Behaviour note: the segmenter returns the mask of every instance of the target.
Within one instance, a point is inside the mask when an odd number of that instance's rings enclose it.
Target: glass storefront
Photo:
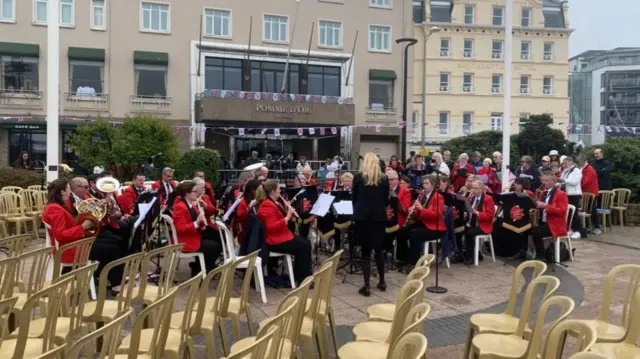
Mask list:
[[[39,162],[46,163],[47,144],[46,135],[46,125],[16,125],[15,128],[8,129],[9,147],[7,163],[11,165],[16,162],[21,152],[28,152],[36,167],[40,167]],[[73,131],[69,130],[61,130],[61,137],[60,137],[62,148],[63,158],[70,150],[68,142]]]

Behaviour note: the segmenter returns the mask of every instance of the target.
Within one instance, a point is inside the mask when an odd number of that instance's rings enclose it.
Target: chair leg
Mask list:
[[[328,313],[328,318],[329,320],[331,333],[332,339],[333,344],[336,355],[338,350],[337,335],[336,327],[333,314],[333,310],[329,308]]]
[[[92,277],[89,284],[90,286],[90,292],[92,300],[97,300],[96,289],[95,283],[95,279],[96,278]]]
[[[229,341],[227,337],[227,334],[224,327],[224,321],[219,321],[217,324],[219,332],[223,356],[227,356],[229,353],[229,349],[228,347]]]
[[[316,330],[316,337],[318,349],[318,355],[320,359],[328,359],[328,344],[327,331],[324,320],[322,324]]]
[[[238,316],[234,315],[230,315],[230,317],[232,325],[232,331],[233,341],[237,341],[241,339],[240,330],[240,321]]]
[[[204,335],[205,343],[205,352],[206,350],[207,359],[216,359],[215,339],[213,333],[213,331],[205,331]],[[222,339],[222,335],[221,337],[221,341],[223,349],[223,355],[225,355],[226,357],[225,345],[224,341]]]
[[[260,291],[263,304],[267,303],[264,281],[262,265],[256,265],[254,269],[254,278],[255,278],[257,282],[255,283],[259,290]]]
[[[573,254],[573,250],[571,237],[567,237],[568,248],[569,250],[570,261],[574,261]]]
[[[495,257],[494,247],[492,237],[490,234],[489,238],[490,248],[492,259],[494,263],[496,262]]]
[[[468,359],[470,355],[472,343],[472,340],[474,335],[474,331],[471,327],[468,329],[465,347],[464,352],[463,359]]]
[[[555,255],[555,263],[560,263],[560,239],[558,238],[554,238],[554,243],[555,251],[554,249]]]
[[[201,270],[206,268],[204,256],[203,254],[200,254],[196,257],[198,257],[198,262],[199,260]],[[203,273],[203,280],[206,278],[207,274],[206,270],[204,270]]]
[[[303,343],[303,349],[304,347],[303,355],[304,359],[313,359],[314,357],[313,342],[313,337],[309,338],[308,337],[304,337],[300,339]]]
[[[620,225],[622,227],[624,227],[624,210],[620,209],[619,211],[619,215]]]
[[[290,278],[290,280],[291,288],[294,289],[296,288],[294,274],[292,261],[292,257],[290,255],[286,255],[285,258],[287,266],[288,274]]]
[[[477,266],[478,266],[479,260],[479,253],[480,249],[479,240],[477,236],[476,235],[474,242],[474,265]]]
[[[247,304],[246,315],[248,326],[249,336],[254,336],[253,331],[253,323],[252,319],[251,312],[250,304]]]

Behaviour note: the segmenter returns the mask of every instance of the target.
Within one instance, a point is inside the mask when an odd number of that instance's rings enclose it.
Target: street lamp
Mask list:
[[[401,152],[401,159],[403,162],[406,158],[406,151],[407,141],[406,137],[407,119],[407,115],[406,111],[407,107],[407,94],[408,64],[408,51],[410,47],[416,44],[418,40],[414,38],[401,38],[396,40],[396,44],[406,43],[403,54],[404,58],[403,77],[403,98],[402,119],[404,126],[402,126],[402,132],[401,141],[402,145]]]
[[[436,26],[427,28],[426,22],[423,28],[424,32],[423,55],[423,61],[422,72],[423,76],[422,87],[422,93],[423,95],[422,102],[421,131],[421,148],[426,148],[425,124],[426,126],[426,99],[427,95],[426,91],[427,85],[427,77],[426,73],[427,65],[426,66],[427,58],[427,40],[432,34],[440,31],[440,28]]]

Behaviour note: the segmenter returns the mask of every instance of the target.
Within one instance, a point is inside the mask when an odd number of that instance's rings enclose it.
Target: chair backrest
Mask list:
[[[575,308],[575,303],[571,298],[564,296],[551,296],[544,300],[536,317],[534,327],[528,345],[526,359],[537,359],[541,348],[541,343],[547,315],[551,307],[558,307],[558,309],[554,311],[554,317],[557,316],[549,325],[553,328],[558,323],[564,320]]]
[[[325,297],[326,305],[320,309],[325,311],[325,312],[331,308],[331,304],[332,294],[333,289],[337,271],[339,267],[341,257],[345,250],[341,249],[334,253],[331,257],[327,258],[323,263],[332,263],[332,269],[331,282],[328,288],[328,292]]]
[[[393,347],[390,347],[387,359],[394,359],[398,358],[409,359],[419,359],[425,357],[428,344],[427,338],[422,334],[413,332],[415,333],[408,333],[399,338],[399,339]]]
[[[576,209],[577,208],[573,205],[569,204],[567,208],[567,210],[565,220],[567,224],[567,229],[570,230],[571,230],[572,226],[572,223]]]
[[[542,301],[546,300],[551,295],[555,292],[560,285],[560,280],[555,277],[542,275],[530,282],[525,291],[523,304],[519,319],[518,325],[515,334],[520,337],[524,336],[525,332],[528,327],[531,315],[536,312],[533,307],[534,296],[538,290],[543,289]]]
[[[71,270],[83,267],[87,265],[89,261],[89,256],[94,243],[95,243],[96,237],[91,237],[69,243],[64,245],[55,251],[53,263],[53,280],[59,276],[63,265],[71,266]],[[73,260],[68,263],[62,263],[62,254],[66,252],[69,251],[73,253]]]
[[[89,316],[96,318],[102,315],[107,292],[108,276],[110,271],[119,266],[122,266],[123,274],[121,288],[120,292],[116,296],[115,301],[117,301],[117,313],[118,315],[131,307],[133,291],[135,284],[135,279],[141,266],[141,263],[144,258],[144,253],[141,252],[124,257],[106,264],[106,266],[100,271],[99,282],[98,295],[94,313],[91,313]],[[141,274],[146,276],[146,273]]]
[[[256,339],[252,344],[235,353],[231,353],[225,359],[261,358],[270,358],[267,352],[269,347],[270,343],[274,342],[278,333],[279,329],[275,326],[270,328],[269,332],[268,332],[261,337]]]
[[[223,249],[223,257],[225,261],[234,260],[236,259],[237,255],[235,250],[235,246],[233,240],[233,234],[225,224],[224,222],[220,221],[215,221],[218,228]]]
[[[591,193],[584,192],[583,191],[581,200],[580,209],[584,212],[588,214],[590,214],[592,210],[592,207],[595,201],[595,194]]]
[[[177,292],[176,296],[182,296],[182,294],[186,293],[186,300],[183,308],[174,307],[174,312],[181,310],[185,311],[179,328],[181,332],[181,343],[187,342],[190,332],[195,305],[198,299],[198,294],[202,280],[202,275],[198,275],[182,283],[176,287]]]
[[[630,189],[618,188],[617,189],[613,189],[614,197],[613,206],[627,209],[630,200],[632,191]]]
[[[165,214],[164,213],[161,217],[162,221],[161,222],[161,230],[166,231],[164,232],[169,232],[168,235],[169,244],[171,245],[175,245],[179,243],[178,240],[177,233],[174,222],[173,221],[171,217]]]
[[[130,347],[128,355],[128,359],[134,359],[138,357],[140,346],[140,341],[143,334],[146,338],[150,336],[150,348],[147,354],[152,359],[159,359],[164,356],[164,351],[170,327],[171,314],[173,310],[175,297],[177,288],[167,293],[164,297],[160,298],[145,308],[136,318],[133,324],[131,335]],[[145,328],[147,321],[151,315],[154,319],[152,328]],[[151,329],[151,333],[147,330],[143,332],[143,329]]]
[[[14,275],[14,271],[19,260],[19,257],[10,257],[6,258],[0,259],[0,300],[11,298],[15,284],[16,275]]]
[[[65,353],[67,349],[67,345],[65,343],[64,345],[55,347],[55,348],[50,350],[47,352],[40,355],[35,358],[37,359],[65,359],[69,358]]]
[[[71,277],[72,280],[69,284],[69,289],[66,291],[64,300],[62,304],[62,313],[64,317],[69,318],[69,329],[68,333],[75,333],[77,329],[83,326],[82,317],[84,310],[85,304],[88,299],[88,294],[90,290],[90,284],[99,263],[95,263],[71,271],[57,278],[55,282],[61,281]]]
[[[21,255],[25,252],[29,245],[29,240],[33,239],[33,235],[27,234],[21,235],[12,236],[0,239],[0,248],[6,248],[7,253],[6,253],[8,257],[16,257]]]
[[[510,296],[508,300],[506,308],[504,313],[509,315],[513,315],[514,313],[518,295],[518,291],[520,290],[520,281],[522,276],[522,272],[526,269],[531,268],[533,271],[531,279],[532,280],[536,279],[546,271],[547,266],[544,262],[535,260],[529,260],[522,263],[518,266],[514,272],[512,280],[512,286],[510,290]]]
[[[626,289],[622,308],[621,325],[626,328],[628,326],[631,315],[632,304],[634,295],[640,286],[640,265],[626,264],[616,266],[610,270],[607,276],[601,310],[599,314],[598,319],[605,322],[609,322],[609,315],[611,308],[612,297],[614,292],[614,287],[626,282]]]
[[[638,336],[640,335],[640,289],[637,289],[634,295],[634,298],[630,315],[629,316],[628,325],[626,328],[626,332],[623,338],[623,342],[633,346],[637,345]]]
[[[332,267],[332,263],[329,262],[322,265],[318,271],[313,275],[314,289],[312,293],[311,302],[310,306],[305,315],[315,323],[322,310],[322,300],[329,290],[325,287],[331,283]]]
[[[31,185],[26,188],[28,189],[35,190],[39,191],[46,190],[46,187],[42,185]]]
[[[14,275],[17,283],[23,283],[24,288],[20,289],[29,297],[31,296],[36,292],[40,291],[43,287],[45,283],[45,275],[51,261],[50,248],[41,248],[22,254],[19,258],[19,262]],[[31,266],[29,270],[23,271],[27,266]],[[27,276],[27,279],[23,281],[25,272]]]
[[[435,260],[435,255],[433,254],[427,253],[429,254],[425,254],[417,261],[416,266],[416,267],[420,266],[424,266],[431,267],[431,265]]]
[[[293,343],[297,343],[303,321],[306,307],[306,302],[311,284],[313,281],[313,277],[309,276],[297,287],[289,292],[283,299],[278,306],[277,313],[280,313],[288,304],[287,300],[290,298],[298,298],[300,305],[298,305],[294,315],[292,324],[287,331],[282,332],[282,336],[287,338]]]
[[[34,309],[41,309],[44,301],[46,317],[42,333],[38,333],[42,340],[42,352],[46,352],[54,348],[54,341],[56,329],[56,325],[64,298],[64,294],[73,278],[67,277],[29,296],[19,314],[17,340],[14,353],[14,358],[23,358],[30,328],[31,319],[34,314]]]
[[[16,192],[10,191],[3,191],[0,193],[0,197],[4,202],[6,214],[10,216],[24,216],[24,209],[22,196]]]
[[[430,268],[427,266],[416,266],[407,276],[406,282],[413,280],[421,280],[426,287],[427,284],[428,277],[430,273]],[[397,301],[396,304],[398,304]]]
[[[566,336],[570,335],[577,338],[578,344],[575,352],[581,352],[588,351],[595,343],[597,339],[597,333],[594,327],[589,322],[578,320],[568,319],[558,323],[552,328],[547,337],[544,350],[541,354],[541,358],[558,358],[562,357]]]
[[[141,264],[140,277],[137,297],[133,299],[134,303],[141,303],[147,290],[148,282],[148,277],[146,274],[152,270],[151,266],[153,263],[154,269],[158,269],[153,261],[160,258],[160,272],[157,278],[158,280],[157,285],[152,287],[157,291],[158,298],[168,292],[173,285],[174,279],[178,265],[179,255],[183,249],[183,244],[174,244],[147,251]]]
[[[246,308],[249,304],[248,297],[252,278],[253,278],[254,269],[259,250],[240,258],[239,256],[235,261],[232,262],[231,272],[234,273],[241,265],[246,264],[246,269],[242,283],[241,288],[240,301],[239,308]],[[223,300],[220,304],[221,315],[227,318],[227,311],[233,290],[234,277],[230,275],[230,279],[226,281]]]
[[[9,320],[10,315],[13,308],[19,297],[11,297],[9,298],[1,299],[0,302],[0,345],[7,334],[9,334],[8,328]]]
[[[43,210],[45,205],[46,205],[48,198],[47,199],[48,193],[46,190],[38,190],[33,193],[33,195],[38,210]]]
[[[424,335],[424,328],[423,324],[426,320],[427,317],[430,312],[431,308],[429,304],[422,302],[412,307],[406,317],[405,317],[403,329],[400,335],[400,337],[405,334],[411,332],[416,332]]]
[[[400,335],[404,329],[405,324],[405,320],[411,309],[418,304],[417,302],[419,298],[420,292],[424,290],[424,285],[422,281],[418,280],[412,280],[405,283],[401,289],[401,293],[400,296],[404,296],[406,298],[401,304],[397,306],[394,315],[389,336],[386,341],[387,344],[392,345]]]
[[[304,307],[306,303],[300,302],[299,297],[289,297],[282,301],[275,316],[268,319],[264,325],[258,330],[257,337],[259,338],[264,335],[267,334],[272,327],[276,327],[279,329],[274,339],[275,345],[271,344],[271,350],[267,357],[268,358],[280,358],[284,341],[281,339],[287,337],[286,333],[290,332],[295,325],[295,317],[296,313],[300,307]]]
[[[227,262],[211,271],[207,275],[203,280],[198,295],[195,317],[192,326],[194,328],[200,328],[202,321],[203,315],[206,310],[217,314],[213,317],[217,319],[221,316],[217,315],[221,310],[221,304],[227,295],[225,292],[229,287],[225,284],[231,280],[234,273],[231,269],[233,264],[232,262]],[[213,302],[213,304],[210,308],[206,308],[210,285],[213,279],[219,275],[220,276]]]
[[[0,189],[0,191],[5,192],[17,193],[24,188],[17,186],[5,186]]]
[[[22,201],[24,208],[25,211],[34,211],[36,208],[36,202],[34,196],[34,192],[35,194],[36,190],[30,189],[22,189],[17,193],[22,197]]]
[[[610,209],[614,202],[615,197],[616,193],[610,190],[602,190],[598,192],[601,199],[599,208],[602,209]]]
[[[81,351],[87,347],[96,348],[96,346],[92,344],[97,342],[99,338],[102,339],[102,345],[98,354],[98,359],[104,359],[109,354],[115,354],[120,342],[120,335],[126,321],[133,313],[133,309],[129,309],[103,326],[78,339],[71,344],[64,356],[65,359],[79,359],[81,356]]]

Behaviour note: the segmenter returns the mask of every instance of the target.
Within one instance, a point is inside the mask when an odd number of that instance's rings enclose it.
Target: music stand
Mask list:
[[[317,243],[316,244],[314,250],[315,257],[313,261],[313,265],[320,266],[319,255],[318,256],[320,240],[317,218],[324,218],[328,213],[331,208],[334,201],[335,197],[324,193],[319,196],[317,200],[313,206],[310,212],[311,215],[316,217],[316,222],[315,231]]]
[[[439,257],[438,253],[439,253],[437,246],[435,250],[434,249],[436,268],[436,281],[434,286],[427,287],[427,291],[431,293],[440,294],[448,293],[448,289],[439,285]],[[439,186],[439,177],[441,173],[439,169],[433,167],[433,170],[436,174],[436,193],[437,191],[437,186]],[[436,224],[438,224],[441,210],[438,207],[437,201],[436,203]],[[425,245],[429,245],[427,242]],[[443,207],[442,211],[445,209]],[[446,234],[446,227],[445,232]]]

